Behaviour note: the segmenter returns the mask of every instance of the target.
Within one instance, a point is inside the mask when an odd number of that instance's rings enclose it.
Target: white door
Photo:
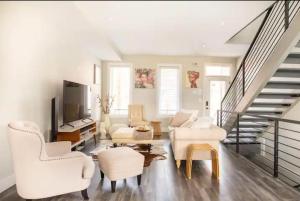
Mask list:
[[[210,117],[214,119],[214,122],[216,125],[217,121],[217,112],[220,108],[221,102],[226,92],[229,85],[229,77],[225,77],[221,76],[223,77],[205,77],[204,89],[204,107],[205,115]]]

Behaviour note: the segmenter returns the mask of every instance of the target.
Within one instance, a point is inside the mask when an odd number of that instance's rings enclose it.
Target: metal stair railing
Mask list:
[[[226,111],[233,112],[244,96],[247,90],[255,78],[258,73],[262,68],[264,64],[268,58],[272,53],[275,47],[285,32],[288,28],[294,17],[299,10],[300,6],[300,1],[277,1],[264,11],[266,14],[245,56],[244,57],[238,70],[221,103],[220,125],[225,125],[229,119],[232,113],[222,113],[222,111]]]
[[[220,117],[221,112],[230,114],[236,116],[236,121],[234,126],[236,130],[235,143],[232,145],[235,152],[246,157],[248,159],[268,172],[273,175],[273,177],[279,178],[288,184],[300,190],[300,121],[259,115],[241,113],[226,111],[217,111],[218,117],[219,121]],[[258,127],[254,127],[252,128],[258,132],[263,132],[258,137],[258,144],[241,144],[240,140],[242,116],[253,117],[253,121],[249,120],[250,118],[246,119],[254,125],[266,125],[267,127],[262,130]],[[260,122],[255,121],[257,118],[265,120]],[[220,127],[220,121],[217,123]],[[248,153],[252,151],[252,155]]]

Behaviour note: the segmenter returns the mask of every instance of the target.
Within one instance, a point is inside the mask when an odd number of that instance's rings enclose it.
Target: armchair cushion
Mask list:
[[[71,152],[71,142],[69,141],[57,141],[59,142],[46,143],[46,150],[47,154],[49,157],[62,155],[67,153]]]

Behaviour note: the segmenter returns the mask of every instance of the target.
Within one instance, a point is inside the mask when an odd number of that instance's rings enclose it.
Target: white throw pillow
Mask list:
[[[193,123],[192,128],[210,128],[212,124],[213,120],[211,117],[201,117],[199,118],[198,119],[198,120],[194,122],[194,125]]]
[[[191,115],[189,119],[189,120],[194,121],[196,121],[198,117],[199,111],[197,110],[191,110],[185,109],[181,109],[181,112],[186,113],[190,113]]]
[[[171,122],[171,126],[178,127],[180,126],[190,118],[191,114],[192,113],[177,112],[175,116],[174,117]]]

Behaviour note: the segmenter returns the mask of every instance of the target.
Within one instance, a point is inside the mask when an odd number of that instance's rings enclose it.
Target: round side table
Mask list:
[[[161,134],[161,128],[160,124],[161,126],[161,121],[159,121],[153,120],[152,122],[151,120],[151,125],[153,128],[154,136],[160,136]]]

